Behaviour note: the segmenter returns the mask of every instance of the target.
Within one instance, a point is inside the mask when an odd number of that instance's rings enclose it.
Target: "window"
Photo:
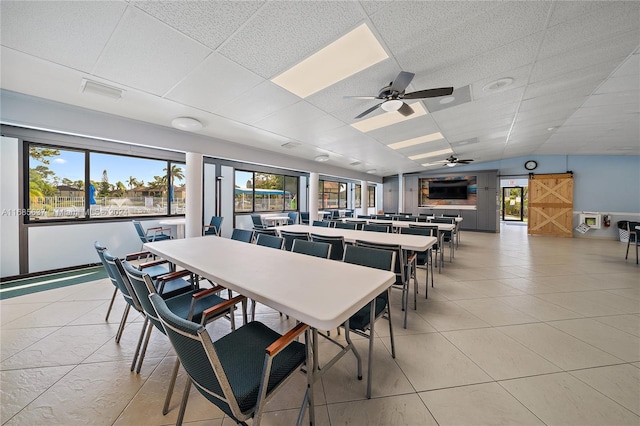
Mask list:
[[[356,183],[355,188],[355,208],[360,208],[362,205],[362,190],[361,185],[357,185]]]
[[[322,209],[333,209],[346,208],[347,204],[347,198],[346,183],[331,181],[325,181],[321,180],[319,183],[319,207]]]
[[[235,175],[235,212],[263,212],[288,211],[297,210],[298,177],[287,176],[276,174],[236,170]]]
[[[375,207],[375,191],[376,187],[374,186],[368,186],[368,207]]]
[[[185,164],[168,161],[94,152],[87,150],[73,150],[37,144],[28,144],[29,194],[26,201],[27,211],[36,213],[30,216],[29,220],[91,219],[153,215],[167,215],[171,206],[170,214],[183,214],[185,198]]]

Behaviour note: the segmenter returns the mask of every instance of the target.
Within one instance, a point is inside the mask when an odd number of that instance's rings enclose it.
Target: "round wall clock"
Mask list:
[[[530,161],[526,161],[524,165],[525,169],[529,170],[533,170],[537,168],[537,162],[533,160],[528,160]]]

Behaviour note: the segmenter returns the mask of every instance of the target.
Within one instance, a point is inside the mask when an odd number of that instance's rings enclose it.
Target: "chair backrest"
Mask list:
[[[109,275],[113,282],[121,292],[126,302],[139,312],[142,312],[143,308],[136,294],[135,294],[130,282],[125,274],[122,263],[120,259],[110,254],[108,250],[104,250],[103,254]]]
[[[439,230],[437,225],[430,226],[428,225],[417,225],[409,224],[409,228],[401,228],[401,233],[419,235],[423,235],[437,237]],[[416,230],[419,232],[414,232],[409,230]]]
[[[459,217],[459,215],[453,214],[442,214],[442,217],[450,217],[454,218]]]
[[[331,210],[331,213],[330,218],[333,219],[339,219],[340,215],[338,210]]]
[[[363,230],[365,231],[382,232],[387,233],[391,232],[391,224],[366,224],[363,226]]]
[[[358,230],[362,230],[366,222],[360,221],[358,221],[354,219],[346,219],[346,223],[351,223],[355,224],[355,229]]]
[[[372,218],[371,215],[357,215],[357,218],[362,219],[370,219]]]
[[[289,217],[288,224],[297,224],[298,222],[298,213],[296,212],[290,212],[286,214]]]
[[[220,216],[212,216],[210,223],[208,228],[205,228],[204,235],[216,235],[220,236],[221,232],[221,227],[224,217]]]
[[[413,222],[417,222],[418,217],[408,216],[398,216],[398,221],[404,221]]]
[[[386,250],[395,254],[395,266],[391,270],[395,272],[396,276],[396,284],[400,284],[405,282],[405,276],[404,259],[402,247],[399,245],[390,244],[372,243],[365,241],[360,240],[356,240],[355,244],[356,246],[369,248],[381,250]]]
[[[348,223],[340,222],[336,222],[335,224],[335,228],[345,229],[356,230],[356,224],[354,223]]]
[[[280,235],[284,240],[284,246],[285,250],[290,251],[292,250],[292,247],[295,240],[303,240],[308,241],[310,238],[309,233],[305,232],[295,232],[281,230]]]
[[[257,227],[262,227],[264,226],[262,220],[261,215],[257,214],[251,214],[251,217],[253,225]]]
[[[263,234],[273,236],[277,236],[277,231],[274,229],[254,229],[253,232],[253,236],[254,240],[257,240],[258,236],[259,235]]]
[[[165,302],[159,295],[153,293],[150,297],[150,303],[157,315],[160,328],[168,337],[182,365],[198,390],[202,395],[228,415],[235,419],[238,414],[234,414],[230,404],[234,405],[238,413],[237,403],[215,350],[210,336],[203,326],[181,318],[170,311]]]
[[[248,230],[235,228],[232,232],[231,239],[240,241],[248,243],[251,243],[253,238],[253,232],[252,230]]]
[[[313,256],[324,258],[329,258],[331,250],[331,245],[327,243],[311,241],[296,239],[293,243],[291,251],[296,253],[300,253]]]
[[[327,243],[331,245],[330,257],[328,258],[335,260],[342,260],[343,257],[345,244],[343,236],[324,236],[311,233],[311,241]]]
[[[101,242],[95,241],[94,244],[94,248],[95,248],[100,260],[108,275],[109,275],[109,271],[105,261],[103,253],[106,249],[107,248],[100,243]]]
[[[352,218],[353,216],[353,211],[347,210],[349,211],[345,211],[344,217],[347,218]]]
[[[455,224],[455,217],[436,217],[430,220],[433,223],[440,223]]]
[[[269,247],[278,249],[282,249],[284,245],[284,239],[276,236],[263,233],[258,233],[256,240],[257,245]]]
[[[156,291],[149,275],[142,272],[136,268],[127,261],[121,263],[131,286],[146,316],[158,329],[164,333],[164,330],[161,324],[154,308],[149,299],[149,294],[156,294]]]
[[[146,233],[144,229],[139,221],[133,220],[132,222],[140,239],[141,239],[142,243],[146,243],[149,242]]]
[[[360,246],[348,245],[345,250],[343,262],[389,271],[393,271],[393,266],[395,262],[395,254],[393,251]]]
[[[303,224],[309,224],[309,212],[300,212],[300,217],[302,225]]]
[[[314,220],[312,224],[312,226],[327,227],[329,227],[330,222],[326,221],[320,221]]]
[[[627,221],[627,230],[629,234],[629,238],[628,242],[630,243],[634,242],[638,243],[638,236],[640,233],[637,229],[636,231],[636,226],[640,226],[640,222],[629,221],[628,223]]]

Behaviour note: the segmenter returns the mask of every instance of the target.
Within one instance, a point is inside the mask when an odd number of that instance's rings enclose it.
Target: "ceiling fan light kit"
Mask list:
[[[393,111],[397,111],[401,108],[404,103],[400,100],[396,99],[393,99],[386,101],[381,104],[381,108],[386,111],[389,112]]]

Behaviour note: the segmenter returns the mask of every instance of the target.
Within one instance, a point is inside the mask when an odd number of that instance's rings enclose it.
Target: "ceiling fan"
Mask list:
[[[449,167],[453,167],[457,164],[469,164],[473,161],[475,160],[471,159],[460,159],[452,155],[451,156],[444,160],[440,161],[440,163],[442,163]]]
[[[377,96],[346,96],[344,98],[378,100],[382,100],[382,102],[354,117],[358,119],[363,117],[380,107],[387,112],[392,111],[397,111],[403,115],[408,116],[414,113],[413,109],[402,100],[409,99],[418,99],[448,96],[453,93],[453,87],[449,87],[437,88],[405,93],[405,90],[412,80],[415,74],[409,72],[401,71],[395,79],[389,85],[381,88]]]

